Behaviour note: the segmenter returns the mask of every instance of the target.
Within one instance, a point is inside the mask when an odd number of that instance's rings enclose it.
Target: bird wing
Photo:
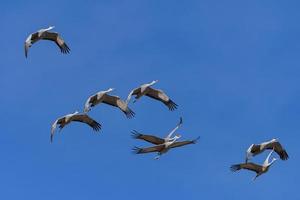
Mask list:
[[[45,31],[42,36],[42,39],[46,40],[50,40],[55,42],[59,48],[60,48],[61,52],[66,54],[70,52],[70,48],[68,46],[61,37],[58,33],[54,32]]]
[[[155,99],[162,102],[163,103],[172,111],[176,109],[178,105],[171,100],[162,90],[155,89],[150,87],[148,87],[147,90],[146,96],[150,97],[151,98]]]
[[[73,115],[70,119],[71,121],[75,121],[85,123],[91,127],[94,129],[92,130],[99,131],[101,128],[101,124],[100,124],[96,121],[91,118],[86,114],[75,114],[77,115]]]
[[[138,88],[133,89],[129,94],[127,98],[126,103],[128,104],[132,96],[132,95],[136,95],[140,92],[141,88],[142,87],[138,87]]]
[[[117,107],[125,114],[127,118],[131,118],[134,117],[135,114],[128,106],[124,101],[119,98],[121,97],[105,94],[102,102],[108,104],[112,106]]]
[[[252,171],[256,171],[254,172],[258,173],[262,171],[262,166],[260,165],[258,165],[254,163],[242,163],[240,164],[232,165],[231,168],[231,170],[235,172],[236,171],[243,169],[249,170]]]
[[[199,138],[200,137],[197,138],[193,140],[188,140],[179,142],[175,142],[169,146],[171,147],[169,148],[174,148],[183,146],[191,144],[195,144]]]
[[[138,154],[147,153],[154,152],[158,152],[162,151],[165,147],[165,145],[158,145],[154,146],[145,148],[134,147],[133,149],[134,153]]]
[[[135,130],[132,131],[132,136],[133,138],[143,140],[151,143],[154,144],[158,145],[166,143],[165,142],[165,140],[161,138],[151,135],[142,134],[138,132]]]
[[[287,160],[289,157],[286,151],[278,141],[274,142],[272,142],[267,145],[266,145],[265,149],[269,149],[270,150],[274,149],[275,152],[279,155],[282,160]]]

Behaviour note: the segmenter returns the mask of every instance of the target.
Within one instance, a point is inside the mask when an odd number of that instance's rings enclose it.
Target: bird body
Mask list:
[[[144,84],[139,87],[132,90],[129,94],[126,101],[127,105],[129,103],[132,96],[135,95],[135,99],[134,102],[135,102],[143,96],[147,96],[151,98],[162,102],[163,103],[172,111],[176,109],[178,105],[171,100],[162,90],[155,89],[151,87],[153,85],[159,81],[157,79],[156,81],[152,81],[151,83]]]
[[[173,138],[172,136],[176,131],[182,124],[182,118],[180,118],[180,120],[176,127],[164,138],[160,138],[156,136],[150,135],[142,134],[136,131],[132,131],[132,136],[136,139],[140,139],[156,145],[154,146],[153,146],[145,148],[134,147],[133,149],[136,154],[148,153],[153,152],[157,152],[158,156],[154,158],[157,159],[163,154],[167,152],[172,148],[183,146],[190,144],[195,144],[196,142],[199,138],[193,140],[189,140],[178,142],[177,141],[177,140],[182,137],[179,135],[175,135]]]

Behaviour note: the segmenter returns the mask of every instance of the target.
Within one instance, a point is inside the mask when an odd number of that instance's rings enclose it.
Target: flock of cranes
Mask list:
[[[124,113],[127,118],[132,118],[135,116],[135,112],[128,107],[128,106],[133,95],[135,98],[134,103],[143,96],[147,96],[155,100],[162,102],[170,111],[174,111],[178,105],[166,95],[164,91],[151,87],[159,81],[157,80],[144,84],[132,90],[124,102],[120,97],[108,94],[113,91],[113,88],[103,91],[101,91],[89,97],[84,105],[83,112],[77,111],[71,114],[68,114],[55,120],[51,128],[51,132],[50,141],[53,142],[54,134],[58,125],[60,130],[72,122],[79,122],[87,124],[95,131],[99,131],[102,127],[102,125],[88,115],[88,112],[97,105],[103,103],[118,108]],[[277,160],[274,156],[270,162],[270,158],[275,151],[279,156],[281,160],[287,160],[289,157],[286,151],[277,139],[272,139],[272,140],[258,144],[252,144],[246,152],[246,158],[244,163],[236,164],[231,166],[231,170],[235,172],[242,169],[246,169],[256,173],[254,180],[259,176],[267,172],[272,164]],[[182,117],[176,126],[164,139],[157,136],[147,134],[143,134],[135,130],[132,133],[132,138],[142,140],[152,144],[152,146],[143,148],[138,147],[134,147],[133,150],[136,154],[153,153],[157,153],[156,159],[160,158],[161,154],[167,153],[170,149],[196,143],[199,137],[192,140],[178,141],[181,137],[181,135],[175,133],[181,126],[183,122]],[[29,35],[25,42],[25,56],[27,59],[29,49],[33,44],[40,40],[47,40],[55,42],[63,54],[69,53],[70,49],[59,34],[51,31],[55,26],[50,26],[49,28],[43,29]],[[255,156],[262,153],[268,149],[270,152],[262,165],[251,162],[247,162]]]

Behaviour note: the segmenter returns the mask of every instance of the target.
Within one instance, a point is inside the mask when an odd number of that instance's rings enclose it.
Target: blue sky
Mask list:
[[[220,1],[137,1],[87,1],[83,2],[57,1],[29,1],[0,1],[1,44],[0,75],[2,136],[0,140],[1,165],[0,194],[1,199],[123,199],[245,199],[262,198],[283,199],[299,199],[299,150],[300,80],[299,1],[292,0],[288,2],[265,0],[243,1],[238,0]],[[50,126],[57,117],[82,109],[87,97],[96,92],[111,87],[117,88],[113,93],[125,98],[132,88],[155,79],[161,80],[155,86],[164,90],[180,106],[176,112],[170,112],[161,104],[145,98],[130,107],[136,112],[136,118],[129,120],[118,110],[101,104],[89,114],[102,124],[103,128],[100,134],[94,134],[89,127],[79,124],[72,124],[56,135],[53,144],[49,143]],[[230,165],[244,161],[245,151],[251,143],[257,143],[278,137],[291,157],[287,162],[279,161],[273,165],[269,172],[253,182],[254,173],[243,171],[235,174],[229,171]],[[179,132],[186,140],[201,136],[198,144],[172,150],[159,160],[153,160],[154,155],[133,155],[130,150],[134,146],[148,146],[145,142],[133,140],[129,135],[132,130],[164,136],[176,125],[181,115],[185,121]],[[54,24],[71,49],[71,55],[62,55],[54,44],[44,41],[36,44],[29,50],[29,58],[25,60],[23,44],[29,33]],[[265,159],[266,153],[253,160],[259,163]]]

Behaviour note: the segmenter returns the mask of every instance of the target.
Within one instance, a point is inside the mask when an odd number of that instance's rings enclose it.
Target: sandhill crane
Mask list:
[[[51,144],[53,141],[54,133],[57,126],[58,123],[59,125],[60,131],[65,126],[73,121],[78,122],[84,123],[90,126],[95,131],[99,131],[101,128],[101,124],[94,120],[86,114],[79,114],[79,112],[77,111],[71,114],[68,114],[62,117],[57,119],[53,124],[51,128],[51,134],[50,138]]]
[[[144,84],[139,87],[134,89],[129,93],[126,103],[128,104],[130,100],[132,95],[135,95],[135,102],[141,97],[145,95],[149,97],[157,100],[162,102],[163,103],[172,111],[176,109],[178,105],[171,100],[162,90],[155,89],[151,87],[153,85],[159,81],[157,80],[155,80],[150,83]]]
[[[54,28],[54,26],[50,26],[50,27],[45,29],[41,29],[38,31],[29,35],[26,40],[25,43],[25,56],[27,59],[29,49],[34,43],[40,40],[49,40],[55,42],[60,49],[62,53],[66,54],[69,53],[70,49],[58,33],[54,32],[48,32]]]
[[[160,138],[156,136],[143,134],[136,132],[138,131],[134,131],[133,130],[132,135],[135,139],[139,139],[155,144],[155,146],[144,148],[134,147],[133,150],[136,154],[140,154],[153,152],[157,152],[159,154],[154,158],[157,159],[163,154],[169,151],[169,149],[178,147],[190,144],[195,144],[196,142],[199,138],[193,140],[189,140],[178,142],[177,141],[181,136],[176,134],[173,138],[172,136],[179,127],[181,126],[182,122],[182,118],[180,118],[180,121],[174,129],[164,138]]]
[[[274,151],[275,150],[272,150],[267,157],[263,164],[264,165],[260,165],[253,163],[250,162],[246,163],[236,164],[231,166],[231,170],[234,172],[239,171],[237,170],[245,169],[256,172],[256,176],[252,179],[254,180],[259,176],[267,172],[269,168],[277,159],[275,158],[274,157],[270,163],[269,161],[270,157]]]
[[[282,160],[287,160],[289,157],[286,151],[278,141],[277,139],[272,139],[272,140],[265,142],[264,142],[260,144],[252,144],[248,149],[246,153],[246,162],[247,164],[248,160],[252,158],[252,157],[257,155],[265,151],[266,150],[272,150],[272,149],[279,155]]]
[[[101,91],[89,97],[86,102],[84,108],[84,112],[86,113],[90,111],[92,106],[93,107],[97,105],[97,104],[104,103],[112,106],[117,107],[125,114],[127,118],[131,118],[134,117],[135,113],[128,107],[127,103],[120,99],[120,97],[116,96],[109,95],[108,93],[114,90],[113,88],[109,88],[109,89],[105,91]]]

